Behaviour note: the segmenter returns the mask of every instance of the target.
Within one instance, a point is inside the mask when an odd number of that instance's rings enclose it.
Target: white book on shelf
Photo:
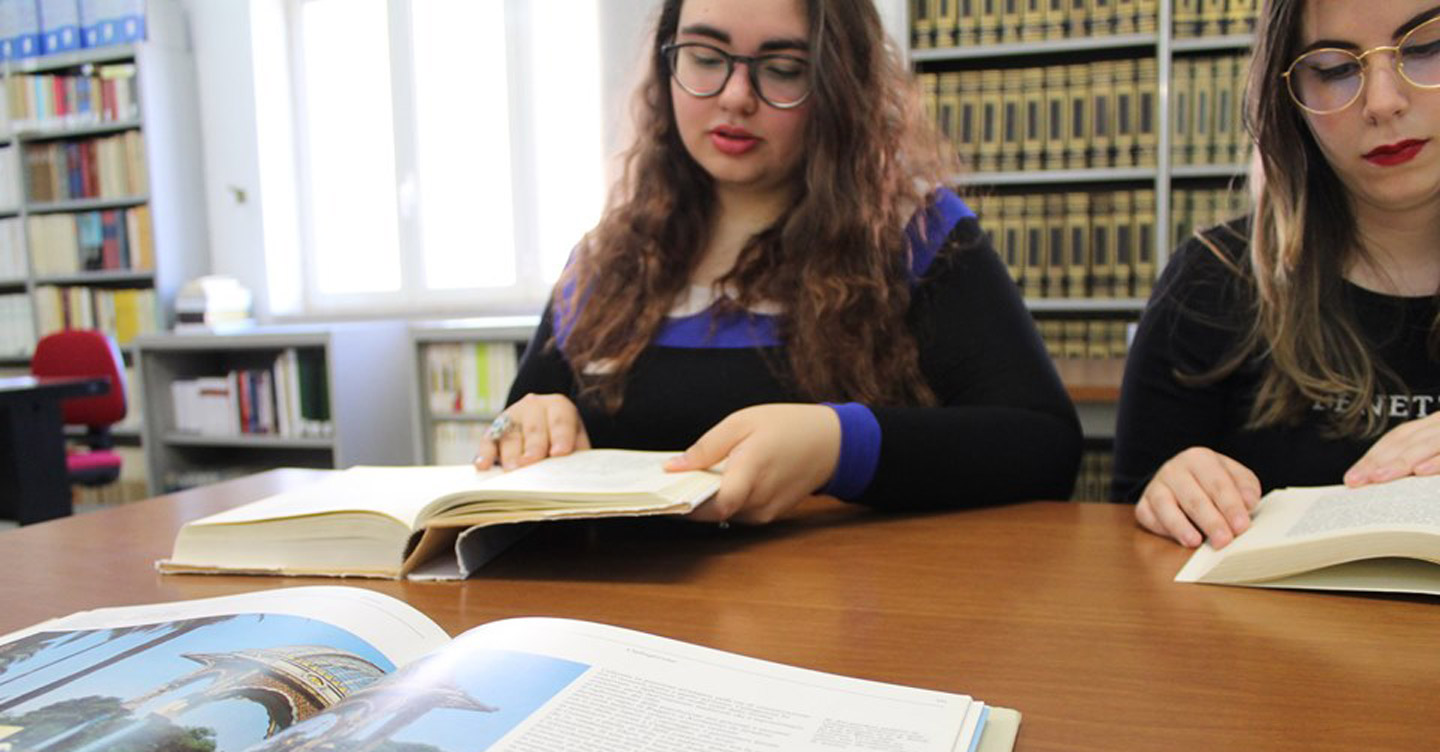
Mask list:
[[[80,12],[80,0],[39,0],[39,6],[41,29],[41,54],[51,54],[79,49],[81,45]]]

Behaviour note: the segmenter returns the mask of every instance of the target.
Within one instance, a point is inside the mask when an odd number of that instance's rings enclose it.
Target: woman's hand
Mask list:
[[[1135,511],[1137,521],[1148,530],[1159,535],[1170,537],[1188,547],[1195,548],[1206,538],[1214,548],[1222,548],[1249,527],[1252,513],[1261,498],[1261,487],[1257,476],[1241,463],[1207,448],[1192,447],[1181,452],[1162,465],[1145,489]]]
[[[1345,473],[1344,484],[1353,487],[1384,482],[1408,476],[1426,476],[1440,473],[1440,413],[1400,424],[1387,432]]]
[[[681,456],[670,461],[665,468],[671,471],[699,470],[725,462],[718,494],[691,514],[692,519],[703,521],[736,521],[754,524],[769,523],[824,485],[833,476],[839,456],[841,435],[839,418],[831,408],[821,405],[797,404],[767,404],[742,409],[728,416],[707,432]]]
[[[509,427],[497,438],[487,436],[482,439],[474,460],[477,470],[488,470],[498,461],[505,470],[526,466],[547,457],[566,455],[577,450],[591,448],[578,408],[567,397],[559,394],[528,394],[520,400],[506,408],[503,414],[510,418]]]

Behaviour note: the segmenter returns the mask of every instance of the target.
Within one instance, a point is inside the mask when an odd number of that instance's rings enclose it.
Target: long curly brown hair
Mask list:
[[[811,111],[794,202],[771,226],[751,238],[731,270],[715,284],[736,296],[720,304],[738,311],[764,301],[780,302],[779,334],[789,350],[787,369],[802,395],[815,400],[856,400],[878,405],[929,404],[935,400],[920,371],[916,344],[904,321],[911,300],[910,253],[902,228],[936,188],[958,175],[958,160],[931,125],[914,82],[884,32],[872,0],[794,0],[806,3],[813,83]],[[666,0],[659,13],[645,78],[636,95],[636,138],[601,222],[586,236],[556,288],[557,301],[567,289],[577,305],[559,305],[566,354],[582,393],[597,396],[608,410],[618,410],[627,372],[657,332],[688,282],[710,230],[715,197],[712,179],[688,153],[674,122],[668,67],[660,49],[676,37],[683,0]]]

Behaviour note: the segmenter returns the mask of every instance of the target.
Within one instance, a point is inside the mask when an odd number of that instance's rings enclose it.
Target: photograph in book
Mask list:
[[[75,752],[97,750],[243,750],[276,732],[311,717],[394,670],[394,664],[369,644],[332,625],[301,617],[271,614],[237,614],[101,629],[35,633],[0,647],[0,749]]]
[[[488,749],[590,668],[584,664],[533,654],[499,650],[478,649],[469,651],[444,650],[415,662],[385,681],[353,695],[321,717],[278,734],[251,752],[278,752],[296,750],[412,750],[416,752],[465,752]]]

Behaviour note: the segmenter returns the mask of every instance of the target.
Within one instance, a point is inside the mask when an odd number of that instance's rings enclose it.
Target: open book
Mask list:
[[[1337,486],[1280,489],[1265,495],[1257,509],[1250,528],[1221,550],[1203,544],[1174,578],[1178,581],[1288,588],[1404,592],[1440,595],[1440,477],[1409,477],[1377,485],[1352,488]]]
[[[621,450],[590,450],[544,460],[516,471],[479,473],[472,466],[352,467],[321,481],[188,523],[179,531],[171,558],[157,563],[162,573],[215,572],[451,579],[465,577],[516,539],[528,521],[688,513],[718,490],[720,475],[710,471],[667,473],[661,467],[674,453]]]
[[[372,591],[345,587],[304,587],[187,602],[83,612],[0,638],[0,748],[12,750],[169,749],[269,752],[292,750],[352,750],[561,752],[704,749],[719,752],[889,750],[896,752],[985,752],[1011,749],[1020,716],[961,695],[849,678],[778,664],[610,626],[555,618],[511,618],[477,627],[451,640],[436,624],[404,603]]]

